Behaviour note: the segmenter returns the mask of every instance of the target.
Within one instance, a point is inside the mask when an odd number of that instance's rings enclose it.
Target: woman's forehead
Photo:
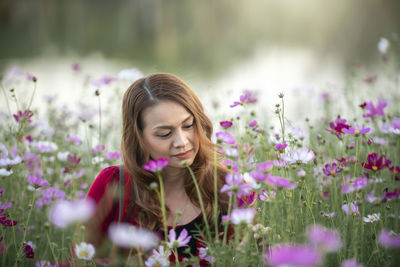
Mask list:
[[[173,101],[162,101],[146,108],[142,113],[142,117],[145,127],[149,127],[150,129],[164,127],[175,127],[179,125],[192,117],[191,113],[188,112],[185,107],[178,103]]]

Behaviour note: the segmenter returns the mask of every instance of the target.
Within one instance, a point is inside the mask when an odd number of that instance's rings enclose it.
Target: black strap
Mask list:
[[[119,211],[118,222],[121,222],[122,218],[123,205],[124,195],[124,169],[122,164],[120,165],[119,166],[119,186],[120,192],[119,207]],[[124,222],[128,220],[130,217],[132,213],[135,201],[134,192],[134,186],[132,182],[131,193],[131,201],[130,201],[127,215],[124,220]]]

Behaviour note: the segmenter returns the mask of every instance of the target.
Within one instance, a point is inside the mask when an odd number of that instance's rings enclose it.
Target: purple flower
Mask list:
[[[360,214],[358,206],[354,203],[353,202],[349,204],[346,204],[342,205],[342,209],[348,216],[349,214],[358,215],[360,218]]]
[[[395,188],[393,192],[388,191],[388,188],[385,188],[383,191],[382,202],[386,202],[389,198],[389,200],[393,200],[399,198],[400,196],[400,190]]]
[[[249,193],[252,188],[251,184],[245,183],[243,177],[239,174],[233,174],[229,172],[228,172],[225,179],[226,179],[226,184],[224,184],[220,191],[221,192],[226,192],[230,196],[237,193],[237,197],[240,198],[243,196],[251,194]]]
[[[365,199],[370,203],[371,203],[375,202],[379,200],[379,198],[375,197],[374,192],[374,191],[373,189],[370,193],[365,196]]]
[[[362,164],[361,164],[365,169],[369,169],[375,171],[377,171],[386,167],[389,168],[389,164],[391,163],[391,160],[384,157],[385,156],[380,156],[376,153],[372,153],[367,156],[367,162],[362,162]]]
[[[228,144],[235,144],[236,142],[233,136],[228,132],[227,132],[219,131],[221,132],[217,132],[216,135],[218,141]]]
[[[250,206],[254,204],[257,198],[257,193],[255,192],[250,192],[250,194],[248,195],[243,196],[243,197],[238,199],[238,207],[241,208]]]
[[[116,80],[117,80],[116,78],[108,76],[104,76],[101,78],[96,80],[92,80],[91,85],[96,86],[94,87],[99,87],[103,85],[107,85]]]
[[[349,126],[351,127],[347,128],[343,128],[343,132],[347,134],[352,134],[357,136],[361,134],[365,134],[369,132],[370,132],[370,128],[366,128],[359,126],[361,125],[356,124],[356,127]]]
[[[41,208],[42,206],[51,204],[53,199],[63,199],[65,196],[65,192],[61,190],[56,189],[52,187],[48,188],[48,189],[41,191],[42,197],[43,198],[39,198],[36,202],[36,206],[37,208]]]
[[[345,194],[355,191],[357,191],[363,188],[367,185],[367,177],[362,177],[364,178],[357,178],[355,179],[353,184],[352,185],[348,185],[348,184],[343,187],[342,192]]]
[[[235,107],[239,105],[243,105],[246,101],[247,99],[248,101],[249,93],[248,91],[245,91],[243,95],[240,96],[240,100],[239,102],[237,101],[233,101],[235,102],[231,105],[230,106],[231,108]]]
[[[256,180],[261,182],[265,182],[267,178],[267,175],[263,173],[256,171],[254,171],[250,173],[250,176]]]
[[[298,183],[291,183],[291,181],[289,179],[285,178],[277,177],[270,174],[268,174],[266,180],[270,185],[275,186],[281,187],[289,189],[293,189],[297,187]]]
[[[387,248],[395,248],[400,249],[400,236],[396,235],[395,235],[393,231],[382,230],[378,237],[379,243],[383,246]]]
[[[235,172],[239,172],[239,169],[237,165],[233,160],[229,159],[225,159],[222,163],[223,165],[229,169],[230,169]]]
[[[317,249],[320,248],[324,251],[328,252],[332,252],[336,251],[341,247],[341,243],[339,235],[337,231],[327,229],[319,225],[315,225],[309,229],[308,232],[308,238],[311,244],[313,244]]]
[[[199,258],[202,260],[204,260],[210,263],[213,263],[217,260],[213,257],[208,255],[208,247],[201,247],[203,248],[199,248]]]
[[[275,198],[276,194],[275,190],[268,193],[265,189],[263,190],[262,190],[261,194],[258,195],[260,196],[258,196],[260,200],[264,202],[269,201],[272,199],[270,198]]]
[[[335,163],[332,163],[332,165],[326,164],[323,170],[323,173],[327,176],[334,176],[342,171],[340,170],[339,166]]]
[[[160,158],[155,161],[153,160],[149,160],[149,162],[143,165],[143,169],[147,171],[154,172],[158,172],[162,170],[163,168],[167,166],[169,161],[168,158]]]
[[[250,208],[251,209],[247,209],[243,208],[245,209],[236,209],[232,210],[230,217],[230,219],[233,224],[239,224],[244,223],[249,224],[251,223],[253,219],[255,214],[255,210]]]
[[[225,128],[229,128],[234,124],[230,121],[221,121],[220,123],[221,127]]]
[[[290,245],[279,245],[281,246],[274,247],[271,251],[267,251],[266,256],[266,261],[268,265],[275,266],[314,266],[318,265],[321,260],[321,257],[317,251],[313,247],[301,245],[296,246]]]
[[[342,138],[342,134],[344,131],[342,130],[350,128],[350,125],[346,124],[346,119],[337,118],[336,120],[329,123],[330,129],[327,129],[327,131],[333,134],[334,134],[340,139]]]
[[[274,165],[275,164],[271,161],[267,161],[262,163],[257,164],[256,169],[257,171],[262,172],[267,172],[271,171]]]
[[[284,149],[288,146],[286,142],[285,140],[285,142],[277,144],[276,146],[275,144],[275,148],[280,151],[286,150]]]
[[[77,63],[73,63],[75,64],[72,64],[71,69],[72,67],[72,70],[77,72],[81,70],[81,66]]]
[[[95,155],[99,153],[100,152],[101,152],[105,150],[105,145],[97,145],[96,147],[92,148],[92,153]]]
[[[4,213],[3,212],[8,208],[12,206],[12,204],[11,202],[3,204],[2,204],[0,200],[0,223],[5,226],[15,226],[17,223],[17,221],[13,221],[8,219],[7,220],[8,214]],[[2,193],[6,190],[4,189],[0,189],[0,197],[2,197]]]
[[[73,136],[67,135],[65,139],[66,141],[76,144],[81,144],[82,142],[82,141],[79,137],[75,136]]]
[[[32,247],[29,243],[25,243],[24,241],[23,246],[23,251],[26,258],[34,258],[34,251]]]
[[[366,107],[365,105],[365,110],[369,112],[363,115],[364,118],[373,117],[377,115],[382,117],[385,116],[383,111],[386,106],[387,106],[387,102],[382,100],[379,100],[377,106],[374,105],[372,101],[367,102]]]
[[[252,121],[247,125],[251,128],[253,128],[258,124],[257,120],[252,120],[254,121]]]
[[[29,110],[25,110],[22,112],[23,111],[18,111],[17,114],[13,114],[13,116],[17,123],[18,122],[22,121],[20,122],[26,121],[28,123],[32,122],[31,121],[32,115],[33,117],[33,112]]]
[[[121,158],[121,154],[117,151],[109,151],[111,152],[107,152],[105,156],[106,159],[113,160],[119,160]]]
[[[359,265],[356,260],[357,259],[352,258],[354,259],[348,259],[342,262],[342,263],[341,267],[364,267],[364,265],[360,263]]]
[[[81,222],[85,221],[90,218],[93,214],[95,210],[95,203],[92,199],[88,198],[88,199],[68,201],[64,200],[59,201],[52,206],[49,212],[49,217],[53,224],[61,228],[65,228],[69,225],[76,222]]]
[[[32,175],[29,175],[27,179],[29,180],[27,181],[33,185],[38,188],[39,187],[46,187],[51,185],[45,180],[44,180],[39,176],[35,176],[31,174]]]
[[[168,237],[169,241],[167,243],[168,247],[172,248],[170,249],[177,248],[187,246],[191,238],[191,236],[189,236],[187,231],[184,227],[183,229],[180,233],[178,238],[176,238],[176,234],[175,229],[171,229],[169,232]]]

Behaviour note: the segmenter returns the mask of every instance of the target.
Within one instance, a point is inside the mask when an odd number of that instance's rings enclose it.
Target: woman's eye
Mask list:
[[[169,132],[165,134],[157,134],[158,137],[164,138],[168,137],[171,133],[172,132]]]
[[[189,129],[187,128],[192,128],[194,126],[194,122],[189,125],[183,126],[184,128]]]

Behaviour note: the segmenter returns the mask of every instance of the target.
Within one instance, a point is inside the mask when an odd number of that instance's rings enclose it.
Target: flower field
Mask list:
[[[349,93],[334,100],[325,94],[323,105],[318,112],[318,119],[304,119],[301,126],[291,127],[285,114],[285,94],[277,95],[272,122],[257,112],[257,97],[250,91],[243,92],[226,110],[215,127],[213,139],[217,150],[226,155],[223,163],[231,170],[221,191],[230,197],[229,213],[223,216],[224,230],[220,233],[209,233],[207,226],[203,234],[207,248],[201,248],[200,258],[193,257],[186,259],[181,265],[198,265],[200,260],[214,266],[397,266],[400,262],[400,95],[398,65],[386,63],[396,59],[385,54],[381,62],[382,67],[376,76],[360,78],[350,75],[346,85]],[[1,108],[0,157],[0,266],[40,266],[95,265],[101,263],[94,256],[93,245],[82,242],[85,229],[79,225],[93,214],[94,204],[84,199],[89,187],[100,170],[107,166],[120,164],[121,157],[118,148],[120,130],[119,107],[112,112],[110,106],[117,107],[122,97],[120,89],[127,85],[126,79],[133,79],[141,74],[136,70],[123,70],[118,77],[104,77],[92,80],[91,84],[97,88],[92,97],[98,101],[97,108],[82,106],[76,111],[55,104],[54,95],[40,101],[35,95],[36,86],[40,79],[19,68],[12,68],[2,78],[1,93],[6,105]],[[110,238],[115,245],[130,249],[133,254],[124,260],[115,254],[115,261],[128,266],[167,266],[170,255],[175,255],[177,247],[185,247],[189,238],[183,231],[178,237],[173,229],[168,233],[168,240],[160,241],[152,233],[125,225],[116,225],[110,231]],[[374,98],[372,93],[358,92],[356,88],[373,87],[377,79],[385,80],[385,93]],[[167,163],[163,160],[143,166],[147,171],[157,171]],[[110,98],[105,100],[102,89],[105,85],[109,89],[116,88]],[[234,234],[227,243],[228,225],[233,225]],[[40,102],[40,111],[31,108],[34,101]],[[335,109],[335,102],[338,107],[347,106],[347,110]],[[79,71],[79,65],[73,65],[73,71]],[[276,121],[279,127],[272,126]]]

